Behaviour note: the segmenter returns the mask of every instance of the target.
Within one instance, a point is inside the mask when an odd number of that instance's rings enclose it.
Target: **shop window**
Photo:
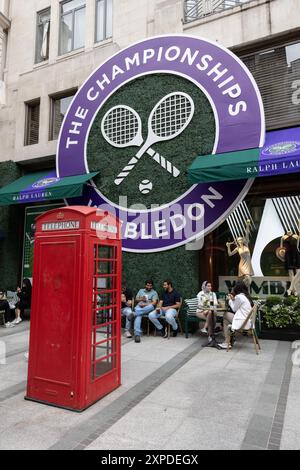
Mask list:
[[[49,49],[50,27],[50,8],[37,13],[37,23],[36,40],[35,63],[40,63],[47,60],[49,57]]]
[[[85,41],[85,16],[86,6],[84,0],[72,0],[61,3],[60,32],[60,42],[59,53],[64,54],[80,48],[84,47]]]
[[[200,19],[209,15],[216,14],[228,9],[231,9],[237,6],[241,6],[242,4],[251,1],[249,0],[194,0],[184,0],[184,22],[186,23],[194,21]]]
[[[295,235],[299,235],[300,211],[300,196],[285,196],[287,197],[250,198],[236,208],[221,226],[214,231],[214,269],[218,278],[218,290],[228,292],[236,281],[242,260],[243,261],[239,252],[230,257],[229,252],[234,252],[237,245],[238,237],[245,237],[246,221],[250,219],[249,246],[251,257],[251,264],[253,271],[250,290],[252,295],[262,297],[270,295],[283,295],[289,282],[289,274],[286,263],[279,249],[284,243],[282,237],[290,232]],[[300,243],[297,248],[300,250]]]
[[[2,32],[2,41],[0,40],[0,48],[2,48],[0,56],[0,81],[3,81],[4,79],[4,69],[6,64],[7,48],[7,34],[6,32]],[[5,103],[1,103],[0,101],[0,104],[4,104]],[[1,99],[1,95],[0,97]]]
[[[71,90],[71,91],[63,95],[58,95],[51,98],[51,104],[50,127],[50,131],[49,140],[54,140],[58,139],[59,134],[62,123],[69,106],[76,92],[75,90]]]
[[[300,119],[300,42],[296,42],[265,50],[259,51],[253,54],[242,57],[242,59],[253,75],[257,83],[262,96],[266,118],[267,129],[277,129],[290,126],[299,125]]]
[[[25,146],[36,144],[39,142],[39,130],[40,108],[40,102],[38,99],[37,101],[26,103],[26,112],[25,135]]]
[[[96,0],[96,43],[106,39],[112,37],[112,30],[113,8],[113,0]]]

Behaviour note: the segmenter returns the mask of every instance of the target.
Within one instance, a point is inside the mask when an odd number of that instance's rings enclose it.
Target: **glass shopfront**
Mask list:
[[[62,204],[49,204],[51,205],[34,206],[30,207],[26,207],[25,212],[24,230],[23,251],[22,275],[22,279],[27,278],[32,279],[33,259],[34,238],[35,230],[35,219],[40,215],[45,212],[58,207],[62,207]]]
[[[298,263],[300,259],[300,240],[299,236],[300,210],[300,187],[297,175],[287,177],[284,182],[282,177],[257,179],[247,197],[213,233],[206,237],[205,244],[200,256],[202,268],[203,278],[212,280],[216,290],[228,292],[239,277],[239,269],[241,265],[241,257],[237,250],[239,238],[245,238],[247,222],[249,220],[249,246],[251,257],[251,285],[250,290],[252,295],[265,298],[271,295],[284,295],[291,285],[291,273],[288,269],[284,251],[280,250],[280,246],[287,247],[287,235],[290,231],[294,236],[295,246],[299,254]],[[294,290],[300,293],[300,275]],[[296,274],[297,268],[295,265],[293,274]],[[278,186],[282,180],[281,188]],[[246,244],[244,240],[241,244]]]

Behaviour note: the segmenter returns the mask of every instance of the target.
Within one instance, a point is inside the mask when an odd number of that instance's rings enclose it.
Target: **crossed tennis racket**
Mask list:
[[[118,175],[115,180],[115,185],[120,185],[133,169],[142,156],[146,153],[156,161],[163,168],[176,178],[181,172],[169,161],[150,147],[157,142],[170,140],[180,135],[192,120],[194,113],[194,103],[192,99],[188,94],[181,92],[174,92],[167,95],[158,102],[151,111],[148,121],[148,135],[145,141],[142,136],[142,124],[140,116],[133,108],[123,105],[119,105],[112,108],[107,112],[103,118],[101,125],[101,130],[104,137],[109,144],[118,148],[122,148],[132,146],[139,146],[139,150]]]

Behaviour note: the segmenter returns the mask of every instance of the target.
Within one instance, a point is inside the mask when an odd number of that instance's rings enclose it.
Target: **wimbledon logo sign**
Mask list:
[[[80,203],[100,207],[113,213],[122,220],[123,249],[127,251],[142,252],[162,251],[186,244],[205,235],[223,221],[232,208],[244,197],[253,182],[244,180],[226,183],[200,184],[191,186],[173,200],[148,207],[126,207],[126,185],[137,172],[137,168],[147,164],[149,159],[156,165],[155,179],[170,176],[173,188],[188,168],[182,162],[172,161],[172,156],[160,151],[159,143],[187,138],[188,128],[201,126],[196,117],[196,105],[192,95],[176,88],[158,97],[147,117],[148,129],[143,129],[142,119],[135,107],[121,102],[105,109],[106,102],[120,90],[130,86],[137,78],[153,76],[177,76],[193,85],[206,96],[213,112],[215,123],[215,133],[212,154],[262,147],[264,143],[265,129],[264,114],[261,98],[254,79],[243,63],[230,51],[210,41],[190,36],[170,35],[146,39],[119,52],[104,63],[87,79],[74,98],[65,117],[59,139],[57,155],[57,177],[89,173],[87,149],[91,132],[98,115],[101,116],[101,137],[114,152],[130,150],[130,158],[125,158],[119,170],[115,172],[109,184],[120,195],[118,205],[93,184],[86,188]],[[148,198],[155,193],[155,185],[149,173],[146,178],[140,178],[136,184],[141,198]]]

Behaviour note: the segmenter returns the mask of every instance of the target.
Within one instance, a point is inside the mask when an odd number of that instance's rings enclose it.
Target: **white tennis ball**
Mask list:
[[[147,180],[144,180],[140,183],[139,188],[140,192],[143,194],[148,194],[153,188],[153,183],[151,181]]]

